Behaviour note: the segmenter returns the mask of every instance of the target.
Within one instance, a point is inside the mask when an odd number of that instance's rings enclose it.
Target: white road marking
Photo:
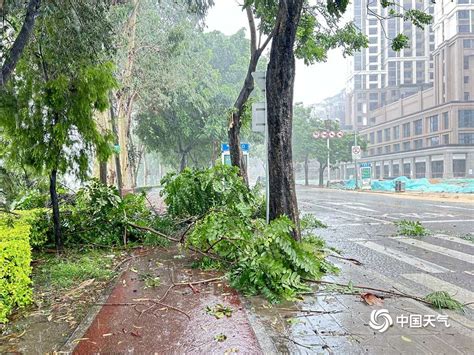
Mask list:
[[[454,222],[459,223],[470,222],[470,223],[474,222],[474,219],[460,219],[458,220],[433,220],[421,221],[421,223],[447,223]]]
[[[448,310],[443,310],[442,313],[435,310],[415,300],[411,299],[407,299],[407,302],[410,302],[423,310],[423,314],[449,314],[449,319],[458,323],[464,327],[462,328],[456,327],[460,330],[465,334],[472,337],[472,331],[474,328],[474,322],[456,312]],[[400,277],[396,280],[388,277],[382,274],[371,269],[364,269],[364,274],[369,278],[374,280],[377,279],[399,291],[412,295],[420,294],[420,293],[404,284],[399,283]],[[468,328],[467,332],[463,329]]]
[[[442,234],[434,234],[433,237],[444,240],[453,242],[469,246],[474,247],[474,243],[467,240],[464,240],[458,237],[455,237]]]
[[[422,285],[432,290],[439,291],[444,291],[448,292],[451,296],[457,300],[462,303],[467,303],[474,302],[474,292],[469,291],[465,289],[448,282],[442,280],[435,277],[431,275],[423,274],[403,274],[402,276],[405,278]],[[468,305],[468,307],[474,309],[474,305]]]
[[[424,260],[411,255],[406,254],[400,251],[377,244],[370,241],[362,242],[356,242],[356,244],[369,248],[375,251],[401,261],[424,271],[430,273],[443,273],[450,272],[452,271],[446,268]]]
[[[465,271],[463,272],[469,275],[474,276],[474,272],[472,271]]]
[[[338,209],[326,206],[321,205],[317,205],[317,207],[328,209],[334,211],[345,214],[361,218],[375,220],[375,221],[384,223],[387,221],[378,218],[362,215],[350,212],[344,211],[343,211],[340,209]]]
[[[428,204],[431,206],[442,208],[451,209],[455,209],[466,210],[474,212],[474,208],[470,208],[455,206],[440,205],[432,204]]]
[[[448,256],[467,263],[474,264],[474,256],[454,250],[443,247],[433,244],[422,241],[422,240],[401,238],[397,241],[401,242],[436,253]]]

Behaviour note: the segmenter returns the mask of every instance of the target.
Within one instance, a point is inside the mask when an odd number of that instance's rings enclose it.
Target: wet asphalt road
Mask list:
[[[426,293],[438,289],[446,289],[457,294],[461,302],[474,302],[474,243],[472,239],[474,235],[474,204],[443,201],[435,201],[395,197],[385,194],[361,193],[345,191],[298,187],[298,200],[300,210],[305,213],[311,212],[328,225],[328,229],[321,229],[317,231],[330,245],[342,251],[344,256],[355,258],[363,262],[365,267],[408,286],[417,291]],[[397,228],[393,222],[401,219],[418,220],[431,231],[433,235],[420,238],[397,237]]]

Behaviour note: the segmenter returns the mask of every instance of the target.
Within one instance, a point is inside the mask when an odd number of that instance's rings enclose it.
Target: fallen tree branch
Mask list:
[[[333,257],[339,259],[345,260],[350,262],[354,264],[359,266],[363,265],[363,263],[356,259],[352,258],[348,258],[340,256],[333,254],[329,254],[328,257]]]
[[[142,226],[136,224],[131,222],[127,222],[127,226],[128,225],[134,228],[150,232],[157,235],[162,237],[168,240],[175,242],[180,242],[180,240],[173,238],[150,227]]]
[[[334,285],[342,287],[350,288],[350,287],[359,289],[363,290],[367,290],[379,292],[401,297],[413,299],[428,305],[432,306],[432,303],[420,297],[404,293],[391,290],[387,290],[383,289],[357,285],[352,285],[333,282],[320,280],[304,279],[302,280],[312,283],[321,284]]]

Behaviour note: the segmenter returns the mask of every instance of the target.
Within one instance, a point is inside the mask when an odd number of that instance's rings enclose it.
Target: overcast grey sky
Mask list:
[[[329,53],[328,62],[309,66],[305,66],[302,61],[298,61],[296,68],[295,91],[295,102],[302,102],[306,105],[315,103],[325,98],[336,94],[345,87],[347,72],[347,64],[339,51],[333,51]],[[233,34],[243,27],[248,28],[247,18],[236,0],[215,0],[216,5],[210,10],[206,22],[208,31],[218,30],[228,35]]]

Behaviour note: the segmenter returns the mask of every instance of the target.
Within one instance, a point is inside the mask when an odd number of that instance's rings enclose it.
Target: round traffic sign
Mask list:
[[[344,132],[342,131],[338,131],[336,135],[338,138],[342,138],[344,134]]]
[[[322,131],[320,135],[321,137],[322,138],[327,138],[328,136],[328,132],[324,131],[323,132]]]
[[[337,134],[333,131],[331,131],[330,130],[329,135],[330,138],[334,138],[336,135]]]
[[[361,153],[361,151],[360,146],[353,146],[352,149],[352,153],[356,155],[360,153]]]
[[[315,131],[314,133],[313,131],[313,138],[318,139],[320,136],[320,132],[319,131]]]

